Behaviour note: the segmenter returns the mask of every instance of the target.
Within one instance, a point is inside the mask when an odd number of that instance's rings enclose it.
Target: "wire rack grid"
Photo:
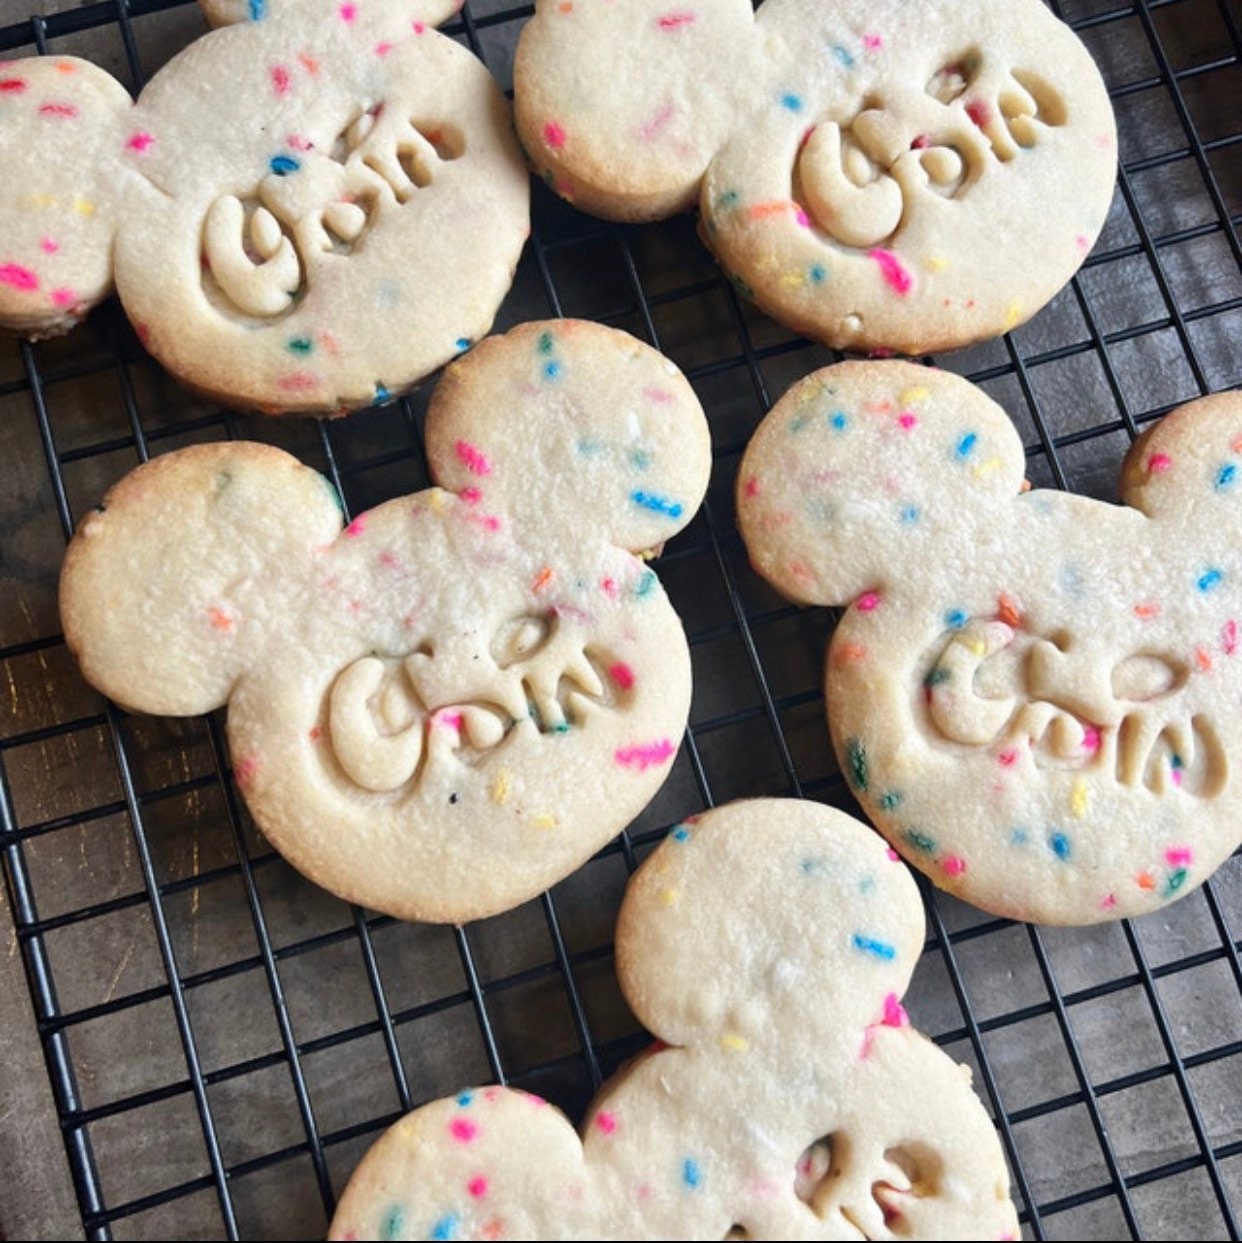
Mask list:
[[[627,328],[668,352],[694,382],[713,424],[715,472],[704,512],[664,555],[659,570],[688,627],[697,685],[690,727],[670,781],[643,817],[572,879],[510,915],[462,928],[423,928],[343,905],[296,876],[258,836],[232,786],[221,720],[157,721],[125,715],[83,686],[58,632],[55,573],[76,519],[134,462],[192,441],[242,436],[279,443],[328,473],[351,511],[427,485],[421,393],[335,424],[246,418],[204,405],[172,384],[147,357],[114,303],[61,342],[0,344],[0,576],[0,662],[10,694],[0,713],[0,833],[5,883],[81,1227],[87,1237],[299,1237],[322,1233],[344,1181],[370,1142],[405,1110],[473,1081],[510,1082],[546,1095],[578,1117],[599,1082],[647,1040],[618,994],[612,969],[612,924],[626,876],[674,821],[739,794],[794,794],[854,808],[827,746],[819,668],[833,614],[788,607],[751,573],[732,521],[732,481],[746,440],[779,392],[832,355],[778,328],[740,300],[699,247],[688,219],[635,229],[581,218],[537,187],[534,233],[498,327],[541,315],[575,314]],[[1026,1235],[1038,1238],[1237,1237],[1242,1208],[1242,860],[1236,855],[1209,885],[1156,917],[1084,931],[1042,930],[986,917],[926,887],[929,941],[907,1003],[916,1023],[969,1066],[1003,1140]],[[1017,419],[1034,483],[1110,495],[1122,452],[1143,426],[1185,399],[1242,383],[1242,256],[1236,232],[1242,193],[1242,35],[1230,0],[1067,0],[1052,7],[1081,33],[1102,66],[1119,116],[1122,170],[1104,235],[1074,283],[1032,322],[1002,340],[936,361],[981,382]],[[189,0],[0,0],[0,56],[81,50],[136,87],[202,26]],[[469,45],[508,86],[515,38],[531,7],[471,0],[446,32]]]

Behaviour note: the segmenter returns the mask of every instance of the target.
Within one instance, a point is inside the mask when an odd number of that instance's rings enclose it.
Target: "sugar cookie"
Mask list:
[[[483,343],[445,373],[429,413],[427,445],[435,489],[387,502],[342,526],[333,491],[321,477],[278,449],[247,443],[201,445],[159,457],[122,479],[74,535],[61,580],[61,612],[67,641],[92,684],[136,711],[190,715],[229,705],[228,732],[236,781],[261,829],[296,868],[344,898],[405,918],[455,922],[496,913],[531,897],[573,870],[627,824],[651,798],[669,771],[687,720],[691,665],[684,634],[654,572],[633,554],[663,542],[690,521],[704,494],[711,462],[706,421],[687,381],[667,359],[623,333],[594,324],[564,321],[529,325]]]
[[[1046,489],[1023,494],[1024,449],[1010,420],[980,389],[949,373],[894,362],[844,364],[817,372],[787,392],[761,425],[745,455],[737,483],[740,524],[755,568],[786,595],[805,603],[849,605],[830,646],[826,679],[828,720],[842,769],[868,814],[897,849],[942,887],[995,914],[1046,923],[1082,924],[1152,911],[1202,883],[1242,840],[1242,735],[1236,725],[1242,678],[1238,631],[1242,610],[1242,398],[1235,393],[1200,399],[1166,417],[1133,446],[1122,476],[1124,507]]]
[[[565,1118],[536,1097],[498,1087],[475,1090],[425,1106],[390,1128],[365,1157],[342,1197],[329,1236],[332,1240],[450,1238],[849,1239],[853,1238],[990,1239],[1019,1237],[1001,1147],[963,1069],[912,1028],[900,1002],[922,948],[924,917],[913,879],[876,836],[842,813],[813,803],[770,799],[731,804],[678,827],[631,879],[617,933],[618,975],[630,1004],[662,1044],[628,1065],[595,1097],[580,1141]]]

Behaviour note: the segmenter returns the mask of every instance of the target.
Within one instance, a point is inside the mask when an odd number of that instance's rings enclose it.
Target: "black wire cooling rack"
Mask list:
[[[778,328],[739,300],[698,245],[689,219],[636,229],[581,218],[537,188],[534,235],[499,323],[570,313],[625,327],[667,351],[692,378],[713,423],[716,466],[707,508],[661,560],[660,572],[690,634],[697,686],[690,730],[668,786],[632,829],[557,890],[507,916],[454,930],[408,925],[336,902],[295,875],[256,834],[231,784],[221,720],[158,722],[123,714],[83,686],[58,632],[54,575],[77,516],[138,459],[196,440],[242,435],[281,443],[328,473],[353,511],[426,485],[422,393],[339,423],[279,422],[224,413],[179,390],[149,360],[112,303],[59,343],[0,343],[0,663],[8,693],[0,714],[0,832],[5,880],[81,1224],[88,1237],[294,1237],[322,1233],[344,1181],[369,1143],[405,1110],[473,1081],[507,1081],[547,1095],[578,1117],[596,1085],[647,1039],[620,999],[612,972],[612,923],[626,876],[673,821],[741,794],[795,794],[853,806],[829,753],[819,686],[823,643],[833,615],[786,606],[751,574],[733,524],[731,483],[746,440],[779,392],[832,356]],[[908,1003],[917,1024],[970,1066],[1003,1140],[1026,1233],[1037,1238],[1237,1237],[1242,1207],[1242,861],[1236,856],[1205,888],[1149,919],[1088,930],[1041,930],[988,918],[926,888],[930,936]],[[1004,339],[938,361],[984,384],[1016,417],[1035,483],[1111,495],[1121,454],[1142,426],[1185,399],[1242,383],[1242,257],[1235,228],[1242,203],[1242,48],[1237,11],[1227,0],[1070,1],[1053,7],[1077,28],[1103,68],[1118,112],[1123,166],[1105,233],[1078,277],[1038,318]],[[202,27],[188,0],[0,1],[0,56],[72,51],[100,60],[133,87]],[[509,86],[513,42],[531,7],[472,0],[446,32],[468,44]]]

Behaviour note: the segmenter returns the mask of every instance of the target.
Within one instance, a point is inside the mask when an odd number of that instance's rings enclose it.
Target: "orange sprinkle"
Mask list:
[[[554,572],[551,567],[545,566],[537,575],[533,583],[533,590],[536,594],[540,593],[548,588],[554,579]]]
[[[234,627],[234,619],[228,612],[212,604],[207,610],[210,617],[212,626],[215,630],[226,632],[231,631]]]
[[[798,204],[790,200],[783,200],[758,203],[746,208],[746,218],[752,220],[760,220],[773,218],[791,212],[796,212],[801,210]]]
[[[1231,448],[1232,452],[1242,454],[1242,435],[1240,435],[1232,441]]]
[[[1155,878],[1150,871],[1142,871],[1136,878],[1136,882],[1140,888],[1146,891],[1153,890],[1156,886],[1156,882]]]
[[[1024,622],[1020,607],[1016,601],[1006,593],[1002,592],[998,600],[998,617],[1000,621],[1014,629],[1020,628]]]
[[[803,581],[808,581],[813,579],[813,573],[805,563],[800,561],[790,562],[789,571],[792,576]]]
[[[840,665],[862,661],[868,656],[868,649],[864,644],[850,643],[833,647],[832,660],[835,665]]]
[[[1158,616],[1161,610],[1159,604],[1150,602],[1144,602],[1135,605],[1133,610],[1136,616],[1143,620],[1148,620]]]
[[[1202,672],[1206,673],[1211,671],[1213,666],[1211,655],[1205,647],[1201,646],[1195,649],[1194,656],[1197,667]]]
[[[317,60],[307,52],[303,52],[299,54],[298,59],[302,65],[311,75],[315,75],[319,72],[320,66]]]
[[[318,741],[322,736],[323,732],[320,726],[315,726],[309,731],[308,736],[311,741]]]
[[[61,73],[66,75],[70,75],[76,72],[76,67],[71,63],[64,61],[58,61],[55,66],[56,70]]]
[[[572,13],[574,6],[571,0],[562,0],[558,7],[560,12],[564,14]]]

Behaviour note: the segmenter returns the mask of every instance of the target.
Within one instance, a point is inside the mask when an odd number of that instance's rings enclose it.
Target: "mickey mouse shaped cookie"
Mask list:
[[[185,383],[227,404],[266,410],[339,413],[405,390],[486,333],[507,289],[528,230],[529,186],[503,94],[469,51],[430,29],[426,19],[447,7],[408,0],[285,0],[260,18],[213,32],[189,46],[150,81],[136,106],[102,70],[64,59],[16,61],[0,67],[0,150],[12,172],[0,190],[0,324],[36,336],[64,330],[107,292],[113,274],[123,304],[149,351]]]
[[[569,321],[525,326],[485,342],[449,369],[434,396],[427,428],[428,459],[438,488],[387,502],[343,527],[334,492],[322,477],[277,449],[250,443],[205,444],[159,457],[123,478],[74,535],[61,578],[61,612],[67,640],[89,681],[120,703],[140,711],[186,716],[229,705],[228,732],[236,781],[261,829],[295,867],[339,896],[403,918],[458,922],[508,909],[568,874],[629,822],[651,798],[669,771],[689,712],[690,662],[684,633],[654,573],[634,553],[660,544],[690,521],[704,493],[711,459],[706,421],[687,381],[662,355],[619,331]]]
[[[875,835],[845,814],[806,801],[757,800],[728,805],[676,829],[630,880],[617,932],[617,966],[622,988],[641,1021],[663,1042],[624,1068],[595,1097],[580,1141],[565,1117],[536,1097],[500,1087],[475,1090],[422,1107],[392,1127],[366,1155],[340,1201],[330,1239],[853,1239],[858,1238],[1017,1239],[1018,1228],[1000,1144],[969,1083],[969,1073],[911,1028],[900,1002],[922,948],[924,918],[913,879]]]
[[[892,844],[941,887],[997,915],[1046,923],[1082,924],[1152,911],[1202,883],[1242,840],[1238,706],[1242,699],[1242,398],[1232,393],[1201,399],[1170,414],[1135,442],[1122,471],[1123,507],[1055,491],[1023,491],[1024,449],[1010,420],[982,391],[952,374],[891,362],[844,364],[817,372],[791,389],[768,415],[746,451],[738,481],[738,517],[754,567],[778,589],[799,602],[849,606],[831,641],[826,678],[828,719],[840,764],[863,807]]]
[[[538,0],[535,17],[522,34],[515,70],[518,130],[529,157],[558,193],[590,212],[624,220],[655,219],[700,202],[705,239],[742,289],[778,319],[837,348],[862,350],[884,347],[912,354],[957,347],[1017,326],[1045,304],[1079,267],[1104,223],[1115,176],[1115,124],[1103,81],[1084,46],[1039,0],[962,0],[948,6],[897,0],[767,0],[754,14],[750,0]]]

